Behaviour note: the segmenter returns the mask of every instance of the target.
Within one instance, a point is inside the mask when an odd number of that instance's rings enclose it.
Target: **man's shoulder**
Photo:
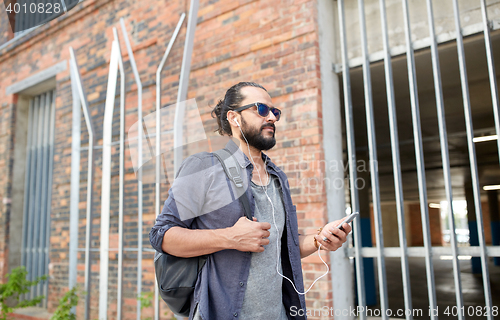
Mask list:
[[[194,161],[210,161],[214,158],[213,154],[209,152],[203,151],[189,156],[186,160],[187,162],[189,158],[190,159]],[[197,160],[194,160],[195,159]]]
[[[191,175],[196,173],[198,174],[204,172],[206,175],[206,170],[214,166],[217,160],[214,161],[214,157],[212,153],[206,152],[200,152],[195,154],[191,155],[184,159],[179,170],[177,174],[179,178],[180,177]]]

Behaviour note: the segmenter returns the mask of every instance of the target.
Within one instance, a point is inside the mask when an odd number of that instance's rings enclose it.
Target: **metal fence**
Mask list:
[[[412,301],[408,257],[423,257],[425,261],[429,304],[430,308],[436,309],[436,289],[432,256],[451,255],[452,259],[455,296],[458,310],[464,306],[458,255],[470,255],[481,259],[482,280],[486,307],[492,310],[492,298],[489,277],[488,256],[500,256],[500,247],[486,247],[485,240],[478,175],[477,157],[473,137],[473,126],[471,114],[471,108],[458,1],[452,0],[456,34],[456,43],[458,56],[469,160],[479,240],[479,246],[457,247],[452,205],[447,206],[451,234],[451,247],[432,247],[431,243],[423,146],[413,42],[411,33],[408,0],[401,0],[406,43],[406,56],[416,163],[424,247],[408,247],[406,242],[404,204],[396,111],[391,52],[389,41],[385,0],[379,0],[379,5],[383,46],[383,58],[392,155],[392,159],[399,238],[399,247],[384,248],[379,179],[379,173],[375,166],[378,160],[374,116],[372,85],[370,70],[373,58],[368,51],[367,33],[364,0],[358,0],[364,93],[369,156],[371,168],[370,172],[376,243],[376,248],[361,247],[361,226],[359,220],[354,221],[354,239],[356,246],[350,250],[350,256],[355,258],[358,304],[366,309],[366,296],[364,279],[363,258],[374,257],[377,261],[381,315],[383,319],[387,319],[388,299],[387,277],[385,262],[385,257],[399,257],[401,261],[402,278],[405,309],[412,310]],[[434,24],[434,14],[431,0],[425,2],[430,35],[429,47],[432,58],[432,66],[444,181],[447,201],[451,204],[453,200],[448,143],[438,49]],[[351,66],[348,56],[346,29],[345,0],[337,0],[340,37],[348,160],[350,164],[356,163],[356,149],[350,74]],[[498,96],[489,25],[485,1],[480,2],[483,23],[484,35],[496,133],[500,135],[500,123],[498,113]],[[359,195],[356,186],[357,173],[355,167],[350,165],[349,169],[351,206],[353,211],[359,211]],[[413,319],[412,313],[406,313],[406,319]],[[366,314],[362,313],[359,319],[366,319]],[[463,319],[463,314],[457,313],[458,319]],[[437,315],[430,314],[431,319],[437,319]],[[487,319],[493,319],[490,311]],[[497,141],[500,153],[500,140]]]
[[[91,291],[91,251],[100,251],[99,268],[99,319],[106,319],[108,315],[108,301],[115,298],[108,295],[109,251],[118,251],[117,284],[117,319],[123,318],[123,251],[137,252],[137,274],[136,291],[137,297],[141,297],[143,282],[143,252],[155,252],[150,248],[144,248],[142,232],[143,226],[143,191],[142,170],[137,170],[137,248],[125,248],[123,235],[124,197],[123,188],[124,182],[125,122],[125,74],[117,29],[113,28],[114,40],[112,46],[103,129],[103,146],[95,145],[94,131],[85,92],[79,72],[79,67],[72,48],[70,48],[71,61],[70,59],[73,102],[72,165],[70,222],[71,234],[78,235],[79,218],[78,213],[80,174],[80,151],[89,150],[87,189],[87,207],[85,248],[78,248],[78,236],[72,236],[70,240],[69,274],[69,286],[74,286],[77,281],[76,271],[78,262],[77,251],[85,251],[85,319],[90,319],[90,307],[92,295],[96,293]],[[119,179],[119,195],[118,248],[109,248],[110,210],[111,146],[120,144]],[[91,247],[93,200],[93,176],[94,150],[103,148],[102,168],[100,246],[96,248]],[[184,51],[179,83],[178,102],[186,100],[194,36],[197,20],[198,0],[192,0],[190,8]],[[137,88],[137,111],[139,123],[143,123],[142,98],[142,85],[133,52],[123,19],[121,19],[120,24],[131,68]],[[159,128],[161,102],[161,73],[185,18],[185,14],[182,14],[157,70],[157,119]],[[112,141],[112,123],[118,71],[120,75],[120,141]],[[89,147],[80,147],[81,134],[81,110],[83,110],[89,136]],[[161,207],[159,172],[157,172],[155,204],[155,212],[157,216]],[[154,313],[157,320],[160,316],[160,302],[158,288],[155,280]],[[137,320],[141,319],[141,300],[137,298]],[[140,135],[137,140],[138,150],[142,150],[142,139]],[[138,152],[137,163],[142,164],[142,152]],[[155,146],[159,148],[160,138],[158,133]],[[182,133],[182,126],[178,126],[177,131]],[[176,120],[179,115],[176,108]]]

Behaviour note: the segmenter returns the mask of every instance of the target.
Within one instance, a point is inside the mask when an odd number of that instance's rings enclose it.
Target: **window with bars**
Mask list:
[[[66,10],[69,11],[74,8],[77,4],[84,0],[18,0],[16,5],[19,4],[19,11],[22,12],[27,11],[26,14],[15,14],[14,38],[18,38],[32,30],[57,17],[65,13],[64,12],[62,4],[66,5]],[[52,4],[59,4],[61,9],[58,13],[53,10],[44,10],[49,8],[48,3],[50,3],[50,8],[53,8]],[[40,5],[42,9],[40,11],[38,5]]]
[[[55,90],[50,90],[29,100],[27,140],[24,198],[22,238],[21,263],[28,270],[28,279],[32,280],[48,273],[51,201],[54,143],[55,94]],[[33,287],[27,297],[31,298],[41,295],[47,297],[48,289],[48,282],[44,281]],[[47,298],[43,302],[43,306],[47,307]]]

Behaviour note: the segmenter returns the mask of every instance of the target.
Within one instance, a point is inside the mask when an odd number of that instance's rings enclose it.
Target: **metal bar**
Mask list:
[[[70,59],[71,84],[73,101],[72,112],[72,122],[71,165],[70,196],[70,230],[69,234],[70,238],[69,245],[69,269],[68,284],[69,288],[73,288],[77,283],[77,253],[78,243],[79,215],[80,171],[81,137],[81,105],[73,74],[73,61]]]
[[[177,172],[182,162],[182,152],[183,134],[184,116],[185,108],[179,108],[181,102],[187,100],[187,95],[191,65],[192,52],[197,21],[197,16],[199,5],[199,0],[191,0],[187,28],[183,57],[179,81],[178,93],[174,121],[174,172]]]
[[[132,137],[134,138],[130,138],[123,140],[126,142],[131,142],[139,139],[137,138],[139,137]],[[94,148],[94,150],[99,150],[103,148],[103,146],[101,145],[96,145],[92,148]],[[148,138],[151,138],[156,137],[156,133],[155,132],[151,132],[153,133],[148,134]],[[171,133],[174,131],[172,130],[167,130],[160,133],[162,135],[166,134]],[[111,142],[111,145],[118,145],[120,144],[120,140],[116,140],[116,141]],[[81,146],[80,151],[87,150],[90,148],[86,147],[82,147]]]
[[[44,114],[46,106],[45,99],[45,94],[41,94],[39,100],[40,103],[39,108],[39,113],[37,121],[38,122],[37,129],[37,142],[36,146],[37,150],[37,157],[36,178],[35,207],[33,221],[34,225],[33,232],[32,257],[32,263],[29,272],[31,280],[35,280],[38,275],[37,272],[37,263],[39,259],[38,250],[37,250],[40,232],[41,213],[41,205],[42,179],[44,163],[42,147],[43,141]],[[35,296],[36,288],[30,289],[30,297],[32,300]]]
[[[67,7],[64,0],[61,0],[61,1],[63,8],[65,14],[68,10],[67,9]]]
[[[458,256],[463,256],[480,257],[482,248],[473,246],[474,247],[458,247]],[[452,260],[453,251],[451,247],[432,247],[432,255],[436,257],[442,256],[451,257]],[[407,253],[409,257],[425,257],[427,253],[427,249],[424,247],[408,247]],[[401,257],[401,252],[399,247],[384,247],[384,257],[395,257],[393,258]],[[368,247],[364,247],[360,250],[364,257],[377,257],[378,252],[376,248]],[[495,257],[500,257],[500,247],[496,246],[486,246],[488,256]],[[357,249],[355,248],[348,248],[348,253],[349,257],[355,257]]]
[[[351,204],[353,212],[359,212],[359,199],[358,190],[356,186],[357,179],[356,162],[356,153],[354,127],[353,112],[350,77],[349,60],[347,50],[347,40],[345,26],[345,19],[344,0],[338,0],[338,8],[341,50],[342,56],[342,63],[344,68],[343,77],[344,103],[345,110],[346,132],[348,155],[348,160],[350,188]],[[361,233],[361,228],[360,219],[353,220],[353,235],[355,243],[355,257],[358,300],[358,305],[366,311],[366,296],[365,291],[363,257],[360,250],[362,246]],[[366,320],[366,313],[359,313],[360,320]]]
[[[443,96],[439,57],[437,45],[436,33],[434,27],[434,17],[432,4],[432,0],[427,0],[427,8],[429,24],[429,29],[431,41],[431,54],[432,60],[437,112],[440,135],[441,153],[443,164],[443,170],[445,185],[446,197],[449,204],[448,209],[449,216],[454,217],[453,206],[452,186],[451,177],[449,155],[448,143]],[[429,302],[430,306],[434,311],[437,307],[433,267],[430,252],[431,242],[429,218],[427,214],[424,229],[424,241],[428,243],[427,248],[429,253],[426,257],[426,262]],[[456,256],[456,245],[452,247],[453,255]],[[438,317],[431,312],[431,320]]]
[[[487,61],[489,78],[490,82],[490,87],[492,98],[492,104],[495,123],[496,134],[500,137],[500,131],[499,100],[495,67],[493,55],[493,51],[491,43],[490,31],[490,27],[488,19],[486,5],[485,0],[481,0],[481,8],[483,24],[484,32],[485,46]],[[500,158],[500,139],[497,139],[497,144],[499,156]]]
[[[380,200],[378,175],[376,142],[372,95],[371,79],[370,66],[367,41],[364,6],[364,0],[358,0],[361,35],[362,53],[364,62],[363,65],[363,75],[365,102],[365,106],[367,121],[368,143],[369,147],[370,169],[371,184],[376,237],[377,247],[379,254],[377,258],[379,289],[382,319],[387,320],[388,299],[387,284],[385,265],[385,259],[383,255],[383,250],[384,246],[383,239],[383,231]]]
[[[24,189],[23,210],[23,230],[21,258],[21,265],[25,267],[27,250],[26,249],[28,232],[27,232],[29,208],[29,202],[30,178],[33,173],[31,169],[32,155],[31,149],[32,147],[32,130],[29,129],[33,127],[33,114],[34,102],[31,98],[29,102],[28,119],[28,129],[26,151],[26,168]]]
[[[466,67],[465,60],[465,56],[462,37],[462,32],[460,24],[460,17],[458,4],[458,0],[453,0],[454,18],[455,22],[457,46],[458,57],[462,91],[462,97],[463,101],[467,135],[469,135],[471,129],[470,108],[470,100]],[[460,275],[460,269],[456,255],[456,242],[454,217],[450,213],[449,220],[451,231],[451,245],[453,249],[453,259],[454,275],[456,295],[457,305],[458,310],[461,310],[463,304],[462,289]],[[472,137],[468,139],[469,153],[470,155],[470,147],[469,142],[472,142]],[[461,313],[459,313],[459,319],[463,318],[462,317]],[[471,171],[472,169],[472,161],[471,163]],[[452,206],[451,202],[448,206]],[[471,148],[474,148],[473,143]]]
[[[88,320],[90,316],[90,289],[91,275],[90,271],[91,265],[90,248],[91,244],[92,222],[93,183],[94,172],[93,168],[94,158],[94,154],[93,147],[95,143],[95,139],[93,126],[89,109],[82,83],[77,62],[72,47],[70,47],[70,56],[73,63],[69,65],[72,66],[72,81],[76,81],[76,86],[78,90],[78,94],[82,105],[82,109],[89,137],[88,166],[87,181],[86,224],[86,234],[85,239],[86,243],[85,258],[85,284],[84,288],[85,292],[85,314],[84,319]]]
[[[138,253],[137,262],[137,296],[141,296],[142,286],[142,241],[143,205],[143,194],[142,171],[140,167],[137,172],[138,184],[138,245],[140,249]],[[142,124],[143,119],[142,116],[142,85],[135,61],[133,53],[127,33],[123,18],[121,18],[120,23],[128,54],[130,63],[133,71],[135,81],[137,86],[138,96],[138,105],[137,110],[139,123]],[[138,141],[138,163],[142,168],[142,125],[139,124]],[[137,301],[137,320],[140,320],[141,316],[141,303],[139,299]]]
[[[479,242],[481,250],[481,266],[485,300],[485,304],[489,311],[493,308],[488,266],[488,258],[485,245],[485,240],[482,210],[480,195],[479,179],[477,167],[477,161],[475,147],[473,140],[473,128],[471,111],[469,106],[468,110],[468,115],[470,126],[467,126],[469,150],[469,156],[471,167],[471,174],[476,210],[476,216]],[[492,52],[491,41],[485,0],[481,0],[481,8],[484,26],[485,43],[488,65],[494,115],[497,135],[500,133],[499,104],[498,90],[496,80],[496,74]],[[498,152],[500,157],[500,141],[497,140]],[[487,313],[487,319],[492,320],[492,313]]]
[[[50,91],[45,93],[45,105],[43,117],[43,121],[44,125],[43,129],[42,148],[42,156],[43,160],[42,169],[42,179],[41,186],[42,184],[40,213],[40,226],[39,224],[40,231],[38,241],[38,262],[37,271],[36,273],[37,277],[43,275],[43,264],[45,261],[45,251],[46,225],[45,227],[46,219],[46,215],[48,214],[47,207],[47,193],[50,186],[47,185],[48,175],[49,155],[48,152],[48,141],[50,121],[51,97],[52,92]],[[43,290],[41,281],[39,282],[36,287],[37,296],[41,295]]]
[[[185,13],[182,13],[180,18],[161,61],[156,73],[156,128],[155,132],[159,133],[156,137],[156,166],[155,203],[155,214],[157,218],[159,216],[161,203],[160,196],[160,185],[161,177],[160,179],[161,146],[161,73],[164,67],[166,61],[176,39],[185,18]],[[158,283],[155,280],[154,307],[154,319],[159,320],[159,308],[160,304]]]
[[[20,30],[23,31],[24,31],[30,28],[34,25],[33,20],[33,18],[36,18],[36,15],[28,14],[30,15],[16,15],[17,17],[15,18],[20,18]],[[21,3],[21,5],[27,2],[25,1],[27,0],[22,0]]]
[[[43,18],[41,14],[37,9],[35,13],[35,14],[29,22],[25,27],[29,26],[30,27],[37,25]],[[30,16],[32,16],[31,14]]]
[[[113,112],[115,100],[117,76],[118,70],[118,43],[114,39],[112,45],[105,105],[103,125],[103,141],[102,164],[101,204],[100,249],[99,308],[99,320],[107,319],[108,297],[109,250],[110,208],[111,178],[111,140],[112,134]]]
[[[499,100],[496,73],[491,42],[489,20],[488,22],[487,10],[485,0],[481,0],[481,8],[484,27],[485,43],[489,74],[495,123],[496,132],[498,136],[500,132]],[[491,310],[492,306],[491,288],[490,288],[488,264],[487,263],[487,254],[485,249],[484,230],[482,215],[482,211],[475,210],[478,223],[478,233],[480,245],[482,249],[481,262],[483,277],[483,282],[486,306]],[[475,197],[476,207],[481,208],[480,201],[479,181],[477,179],[474,192]],[[500,139],[497,139],[497,145],[499,157],[500,157]],[[491,319],[491,314],[488,314],[488,319]],[[477,168],[475,168],[475,173],[477,176]]]
[[[17,35],[18,31],[19,30],[21,21],[20,20],[17,16],[14,23],[14,31],[13,29],[14,37],[18,36]]]
[[[119,222],[118,226],[119,230],[119,236],[118,243],[119,247],[118,252],[117,299],[117,319],[121,320],[122,316],[123,276],[123,218],[124,210],[123,206],[124,184],[124,155],[125,147],[124,143],[125,121],[125,74],[119,40],[118,34],[116,28],[113,26],[113,31],[114,39],[117,43],[119,71],[120,73],[120,135],[119,174]]]
[[[55,100],[56,98],[54,89],[52,99],[50,119],[49,148],[49,158],[48,175],[48,179],[47,186],[48,184],[47,200],[48,198],[47,207],[46,226],[45,249],[45,263],[44,265],[45,269],[43,274],[48,274],[49,272],[48,267],[50,259],[49,253],[50,241],[50,232],[51,210],[52,189],[53,167],[54,146],[55,126]],[[49,278],[44,283],[44,291],[43,293],[45,297],[44,302],[44,308],[47,308],[48,302],[48,286]]]
[[[462,30],[462,36],[465,37],[478,34],[483,32],[483,27],[482,22],[465,26]],[[415,51],[423,49],[430,49],[431,40],[428,36],[427,38],[420,39],[413,42],[413,47]],[[443,44],[452,41],[456,40],[455,33],[449,32],[444,34],[443,33],[439,34],[437,40],[439,44]],[[391,47],[391,57],[397,57],[406,54],[406,48],[403,44],[395,47]],[[371,64],[382,61],[384,58],[384,51],[383,50],[371,53],[370,54],[369,60]],[[349,67],[352,69],[362,66],[362,57],[355,57],[350,59]],[[340,64],[333,65],[334,72],[339,73],[343,71],[343,66]]]
[[[34,229],[34,221],[36,214],[36,192],[37,162],[41,160],[38,156],[37,141],[38,133],[40,106],[39,102],[40,98],[38,95],[34,100],[34,106],[33,127],[31,128],[33,136],[32,143],[32,152],[33,158],[32,165],[31,169],[33,174],[31,178],[30,187],[31,185],[29,199],[30,197],[30,210],[28,224],[28,235],[27,258],[26,262],[27,278],[29,280],[33,280],[31,268],[33,257]],[[27,299],[31,299],[31,293],[27,293],[26,296]]]
[[[38,112],[37,98],[30,100],[30,111],[31,125],[28,129],[28,134],[30,142],[29,148],[30,162],[26,164],[29,166],[30,176],[28,183],[25,187],[25,199],[27,199],[27,213],[26,211],[27,218],[23,222],[23,230],[24,234],[22,238],[26,239],[24,247],[25,257],[23,264],[28,272],[31,261],[32,226],[34,206],[33,196],[35,188],[34,178],[35,174],[36,154],[36,123]],[[29,292],[22,296],[26,299],[29,298]],[[27,280],[30,277],[28,273]]]
[[[391,143],[392,158],[394,177],[395,194],[397,211],[398,223],[399,242],[401,253],[401,261],[404,301],[406,310],[412,310],[411,289],[409,267],[407,253],[406,230],[404,215],[404,202],[402,178],[399,149],[399,145],[397,121],[395,100],[393,79],[392,64],[390,53],[389,41],[387,27],[387,20],[385,4],[385,0],[380,0],[380,6],[383,42],[385,57],[384,63],[389,119]],[[410,320],[414,317],[411,312],[406,312],[406,319]]]

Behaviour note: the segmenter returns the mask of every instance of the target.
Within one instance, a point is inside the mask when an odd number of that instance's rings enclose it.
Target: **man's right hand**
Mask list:
[[[245,252],[264,252],[264,246],[269,244],[269,238],[270,234],[269,230],[271,227],[270,223],[266,222],[257,222],[257,220],[254,216],[252,222],[245,217],[241,217],[232,227],[228,228],[231,246],[234,249]]]
[[[264,246],[269,244],[269,238],[270,232],[268,231],[271,227],[270,223],[264,222],[259,222],[254,218],[252,222],[245,217],[241,217],[232,227],[221,229],[189,229],[175,226],[165,232],[162,244],[163,251],[172,255],[185,258],[210,254],[219,251],[227,249],[235,249],[244,252],[260,252],[264,251]]]

